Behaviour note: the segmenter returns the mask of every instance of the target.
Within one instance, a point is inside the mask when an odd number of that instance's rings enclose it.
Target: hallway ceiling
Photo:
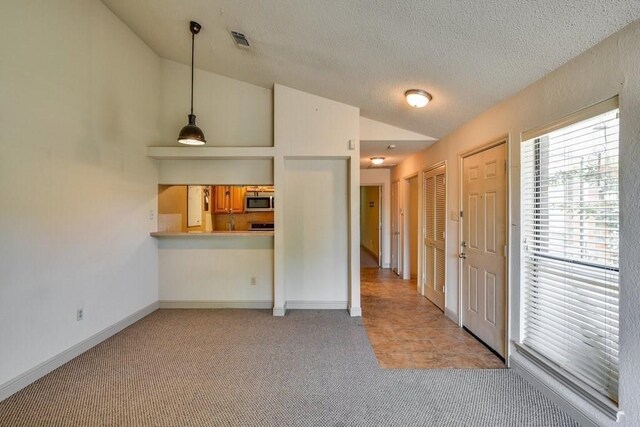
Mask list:
[[[402,1],[314,0],[136,0],[102,0],[105,4],[160,56],[186,64],[190,64],[190,37],[187,23],[194,19],[204,26],[196,41],[196,64],[200,68],[271,89],[274,82],[359,107],[363,116],[409,130],[440,138],[488,108],[530,84],[636,19],[640,19],[640,1],[634,0],[484,0],[406,0]],[[411,87],[428,90],[435,97],[428,107],[417,111],[406,104],[402,93]],[[249,51],[236,47],[230,34],[231,30],[244,33],[251,44]]]
[[[375,168],[390,168],[398,164],[403,160],[411,155],[421,151],[432,145],[436,141],[370,141],[362,140],[360,146],[360,169]],[[386,158],[382,165],[378,166],[371,165],[370,158],[376,156],[381,156]],[[395,149],[388,149],[390,144],[396,145]]]

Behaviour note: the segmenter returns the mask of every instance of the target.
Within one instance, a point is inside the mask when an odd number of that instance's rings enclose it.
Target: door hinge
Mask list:
[[[463,218],[463,211],[460,211],[460,218]]]

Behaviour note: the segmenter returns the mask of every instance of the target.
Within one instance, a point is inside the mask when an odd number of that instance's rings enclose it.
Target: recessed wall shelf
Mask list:
[[[195,147],[153,146],[147,148],[147,156],[155,159],[164,160],[202,160],[225,159],[241,159],[245,160],[258,159],[272,159],[274,156],[274,147]]]

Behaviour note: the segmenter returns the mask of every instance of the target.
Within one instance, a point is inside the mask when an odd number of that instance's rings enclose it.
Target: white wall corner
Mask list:
[[[78,356],[94,347],[102,342],[155,311],[159,308],[159,302],[155,302],[135,312],[114,324],[89,337],[38,365],[26,372],[0,386],[0,402]]]
[[[457,324],[460,324],[460,320],[458,315],[449,308],[447,307],[445,307],[444,313],[447,318],[448,318]]]
[[[282,317],[286,315],[286,310],[287,310],[286,306],[282,307],[275,307],[274,305],[273,310],[273,316],[278,317]]]
[[[348,308],[351,317],[361,317],[362,315],[362,311],[361,307],[354,307],[350,306],[349,309]]]

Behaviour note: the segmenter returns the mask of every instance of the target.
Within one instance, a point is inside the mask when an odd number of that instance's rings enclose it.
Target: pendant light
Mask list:
[[[194,51],[195,35],[199,33],[201,29],[201,25],[198,22],[190,21],[190,31],[192,35],[191,76],[191,96],[190,113],[188,116],[188,124],[181,129],[178,138],[179,143],[187,145],[204,145],[206,141],[203,131],[198,127],[196,125],[196,117],[193,113],[194,70]]]

